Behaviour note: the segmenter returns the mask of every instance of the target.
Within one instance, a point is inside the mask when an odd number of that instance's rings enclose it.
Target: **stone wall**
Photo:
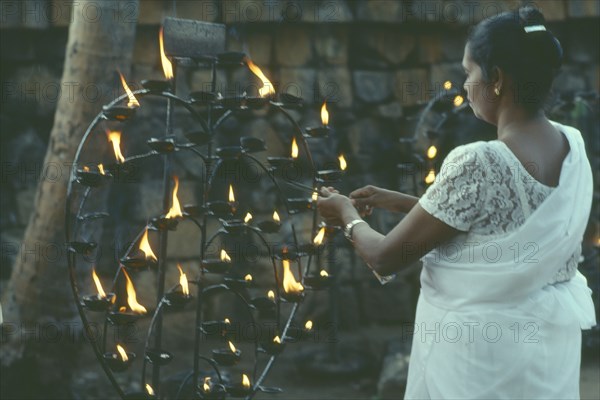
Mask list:
[[[343,151],[349,163],[349,175],[340,188],[345,192],[367,183],[398,189],[397,163],[403,162],[399,139],[414,135],[415,120],[426,103],[441,90],[443,82],[449,80],[460,86],[463,79],[460,63],[468,28],[486,16],[519,6],[518,0],[476,1],[315,0],[299,1],[271,0],[177,1],[175,9],[170,1],[141,0],[133,66],[126,79],[134,86],[142,80],[162,77],[158,48],[158,31],[163,17],[170,16],[227,24],[227,50],[246,52],[271,80],[279,93],[286,92],[304,97],[306,108],[293,114],[303,127],[318,123],[320,105],[327,100],[336,134],[326,145],[314,148],[315,157],[324,163]],[[36,182],[50,173],[43,159],[58,96],[68,94],[68,86],[60,81],[70,18],[70,1],[29,0],[25,1],[0,1],[2,108],[0,116],[2,175],[0,217],[3,245],[18,243],[31,213]],[[547,16],[548,26],[560,39],[565,49],[565,66],[556,83],[558,94],[600,90],[598,48],[600,4],[597,0],[549,0],[537,2]],[[346,284],[342,289],[345,298],[357,299],[344,308],[342,323],[347,326],[372,321],[383,322],[409,320],[414,307],[416,272],[381,289],[377,288],[368,271],[358,268],[345,270]],[[285,153],[289,137],[278,114],[258,111],[249,119],[237,119],[223,127],[224,141],[233,141],[243,134],[255,134],[266,139],[271,151]],[[250,73],[244,69],[219,70],[220,90],[224,93],[238,92],[257,86]],[[179,94],[207,87],[208,71],[187,69],[178,76]],[[0,265],[0,282],[8,277],[15,253],[3,250]],[[373,216],[373,224],[385,232],[399,219],[383,214]],[[146,199],[157,197],[150,187],[139,187],[137,194]],[[175,247],[190,259],[195,256],[194,249]],[[341,264],[355,264],[350,255],[339,255]],[[148,214],[143,212],[131,214],[135,221],[143,220]],[[194,179],[192,171],[182,171],[184,181]],[[390,314],[397,304],[407,304],[407,308]],[[87,18],[93,19],[95,10],[91,7],[85,10]],[[131,3],[123,1],[123,7],[132,7]]]

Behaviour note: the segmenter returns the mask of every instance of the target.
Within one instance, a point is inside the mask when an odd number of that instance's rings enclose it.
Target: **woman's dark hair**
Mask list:
[[[531,6],[527,6],[511,12],[505,12],[482,21],[471,30],[468,39],[468,46],[472,59],[481,67],[484,79],[489,82],[495,66],[501,69],[515,82],[515,101],[529,111],[534,112],[540,110],[548,96],[554,78],[558,72],[562,63],[563,53],[560,43],[554,35],[544,27],[545,19],[539,10]]]

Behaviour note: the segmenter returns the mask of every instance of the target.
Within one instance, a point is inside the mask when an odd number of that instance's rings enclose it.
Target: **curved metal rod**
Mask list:
[[[145,375],[147,363],[146,351],[148,350],[149,346],[149,341],[155,326],[158,319],[159,314],[162,312],[162,308],[165,303],[166,305],[165,297],[163,296],[158,305],[154,313],[149,326],[145,342],[144,348],[143,363],[142,370],[141,383],[142,387],[145,387],[146,379]],[[170,291],[174,290],[180,284],[176,284]]]
[[[76,221],[80,221],[79,219],[90,192],[91,192],[91,187],[86,187],[86,188],[83,195],[77,212],[75,217]],[[77,223],[74,228],[73,237],[75,238],[79,232],[79,227],[83,224],[81,223]]]
[[[296,130],[298,139],[300,140],[304,148],[305,153],[306,153],[313,171],[313,175],[316,174],[316,167],[313,160],[311,152],[305,137],[304,136],[304,132],[299,125],[289,113],[287,110],[277,103],[271,102],[269,103],[276,108],[283,113],[283,114],[288,120]]]

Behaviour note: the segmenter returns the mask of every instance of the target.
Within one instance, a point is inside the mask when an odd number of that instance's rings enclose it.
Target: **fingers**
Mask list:
[[[357,189],[350,193],[349,197],[351,198],[355,198],[366,197],[373,195],[375,191],[373,186],[372,185],[368,185],[361,188]]]

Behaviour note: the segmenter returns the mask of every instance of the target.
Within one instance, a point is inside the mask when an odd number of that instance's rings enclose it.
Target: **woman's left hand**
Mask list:
[[[332,188],[327,188],[323,187],[320,191],[317,203],[318,211],[328,225],[340,226],[344,226],[344,214],[350,212],[356,212],[349,198],[341,194],[336,190]]]

